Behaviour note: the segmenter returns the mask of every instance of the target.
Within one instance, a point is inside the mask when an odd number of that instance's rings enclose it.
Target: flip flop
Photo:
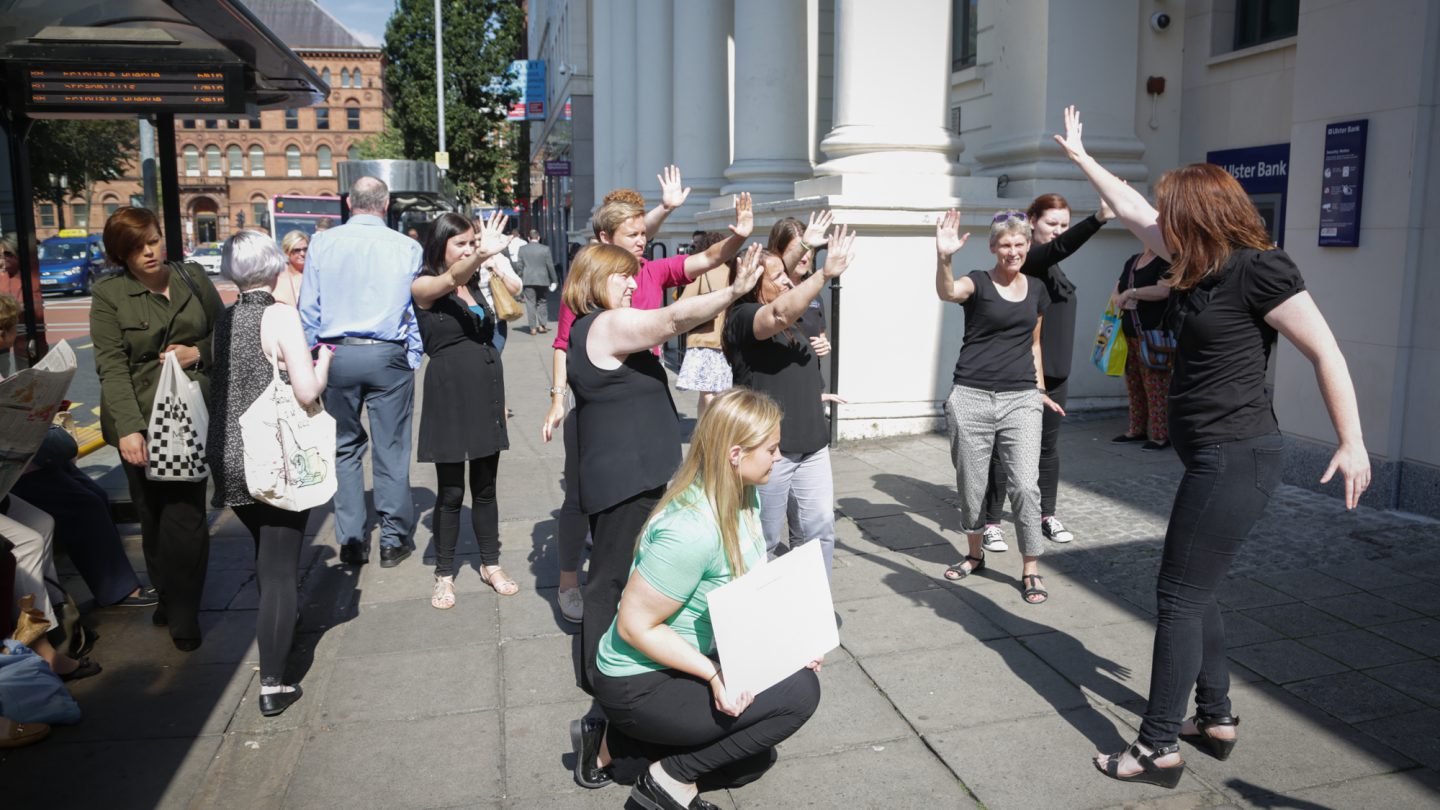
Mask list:
[[[487,575],[483,566],[480,570],[480,577],[484,583],[490,586],[498,594],[504,596],[515,595],[519,590],[518,584],[504,572],[502,568],[497,566]]]

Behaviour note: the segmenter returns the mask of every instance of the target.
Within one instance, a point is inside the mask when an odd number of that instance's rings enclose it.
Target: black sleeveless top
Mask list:
[[[429,363],[425,373],[416,453],[418,462],[457,463],[490,456],[509,448],[505,409],[504,375],[500,352],[492,345],[497,318],[477,288],[471,291],[483,314],[476,314],[455,292],[438,299],[429,309],[415,308],[420,334]]]
[[[653,353],[643,350],[630,353],[621,366],[611,371],[598,368],[589,361],[587,351],[588,333],[595,322],[596,312],[576,319],[570,333],[570,348],[567,354],[567,376],[575,397],[579,460],[579,500],[582,511],[593,515],[636,495],[666,484],[680,464],[681,440],[678,417],[661,362]]]
[[[276,301],[270,292],[263,290],[241,292],[235,304],[224,311],[215,324],[212,351],[214,366],[211,373],[211,408],[206,447],[206,462],[212,473],[215,483],[212,505],[216,507],[249,505],[255,503],[248,490],[239,418],[269,387],[273,378],[272,365],[263,352],[261,341],[261,326],[265,310]],[[282,381],[288,382],[288,375],[281,371]]]

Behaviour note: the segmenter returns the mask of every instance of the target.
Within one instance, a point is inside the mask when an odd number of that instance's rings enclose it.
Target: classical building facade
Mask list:
[[[1348,358],[1378,476],[1366,502],[1440,514],[1440,433],[1431,426],[1440,407],[1440,328],[1421,316],[1440,304],[1440,200],[1440,130],[1433,121],[1440,88],[1440,6],[1420,0],[1392,0],[1382,14],[1362,0],[1299,4],[1290,0],[993,0],[614,0],[604,3],[532,2],[532,52],[560,10],[589,12],[587,43],[566,45],[568,64],[590,74],[593,192],[588,201],[574,194],[572,235],[584,234],[583,209],[613,187],[632,186],[653,197],[657,169],[677,162],[695,192],[657,237],[675,247],[696,227],[724,228],[735,191],[754,193],[760,235],[778,218],[829,208],[861,234],[855,268],[844,277],[838,345],[841,436],[858,437],[935,430],[963,329],[963,312],[937,303],[933,290],[933,231],[936,213],[958,204],[974,237],[956,259],[957,271],[990,265],[984,234],[995,210],[1025,206],[1039,192],[1067,195],[1078,218],[1094,210],[1098,198],[1051,140],[1069,103],[1083,111],[1087,146],[1104,164],[1142,189],[1175,165],[1209,160],[1229,168],[1250,191],[1277,240],[1298,263]],[[1138,242],[1112,224],[1064,266],[1078,286],[1081,313],[1069,390],[1077,408],[1121,404],[1122,387],[1089,367],[1089,328]],[[1272,361],[1276,409],[1290,444],[1290,481],[1313,485],[1336,441],[1308,362],[1283,340]],[[1358,184],[1335,184],[1325,177],[1327,129],[1364,120],[1370,145]],[[1356,247],[1324,246],[1342,188],[1363,196]]]
[[[331,86],[325,105],[296,110],[263,111],[252,117],[218,118],[185,118],[176,122],[177,154],[157,156],[177,162],[181,193],[182,219],[187,245],[223,240],[240,227],[268,225],[267,203],[275,195],[338,196],[335,164],[352,156],[357,142],[384,130],[387,101],[382,78],[380,49],[366,46],[312,0],[256,0],[246,5]],[[138,163],[119,180],[97,184],[88,200],[73,199],[59,213],[50,203],[36,206],[37,235],[40,240],[55,234],[60,227],[100,230],[109,214],[122,205],[139,204],[141,192]]]

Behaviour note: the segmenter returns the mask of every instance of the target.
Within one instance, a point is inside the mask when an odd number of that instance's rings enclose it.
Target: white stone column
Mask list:
[[[659,203],[660,191],[656,174],[673,159],[672,125],[673,82],[673,0],[636,0],[636,35],[643,58],[638,60],[635,87],[637,119],[635,151],[636,188],[646,198],[648,208]]]
[[[610,27],[609,56],[611,71],[610,115],[614,144],[611,154],[610,187],[596,187],[597,200],[601,199],[615,187],[635,188],[637,180],[635,149],[639,111],[636,90],[639,45],[636,28],[636,0],[613,0],[609,5]],[[606,13],[604,9],[597,9],[597,15]],[[606,47],[598,42],[596,47]]]
[[[723,195],[748,191],[760,200],[792,196],[795,181],[810,177],[806,91],[807,87],[806,4],[800,0],[735,0],[735,89],[734,160],[724,174],[729,182],[722,190]]]
[[[1138,73],[1138,38],[1155,35],[1144,25],[1139,0],[1093,0],[1084,4],[1059,0],[1030,0],[1025,2],[992,5],[993,60],[986,81],[994,89],[991,103],[992,131],[1006,134],[976,151],[977,175],[1007,178],[1004,195],[1027,200],[1043,192],[1058,192],[1067,196],[1094,197],[1083,176],[1051,139],[1063,130],[1063,108],[1073,103],[1082,111],[1086,149],[1111,171],[1130,182],[1141,183],[1148,179],[1143,142],[1136,137],[1136,107],[1134,91]]]
[[[710,198],[717,196],[725,182],[725,171],[730,162],[729,144],[730,126],[728,93],[729,75],[727,44],[733,9],[731,0],[708,0],[701,2],[683,0],[675,5],[673,24],[674,59],[673,104],[673,159],[682,171],[685,183],[693,189],[685,206],[672,214],[667,224],[677,221],[685,223],[689,230],[694,230],[694,213],[705,210]]]
[[[950,54],[948,18],[952,0],[836,0],[834,15],[835,64],[834,125],[819,144],[827,159],[814,170],[819,177],[796,188],[796,197],[831,194],[877,200],[901,196],[913,203],[925,199],[943,202],[957,196],[955,177],[964,172],[955,161],[964,146],[946,124]],[[880,43],[903,43],[902,47],[876,47]]]

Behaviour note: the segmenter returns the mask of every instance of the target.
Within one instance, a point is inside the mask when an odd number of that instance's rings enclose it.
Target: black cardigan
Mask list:
[[[1041,346],[1044,377],[1054,382],[1053,387],[1068,378],[1071,368],[1075,330],[1076,300],[1076,288],[1059,266],[1059,262],[1069,257],[1090,239],[1104,224],[1092,215],[1078,222],[1045,245],[1032,245],[1021,269],[1022,273],[1038,279],[1043,283],[1050,298],[1050,304],[1045,313],[1041,331]]]

